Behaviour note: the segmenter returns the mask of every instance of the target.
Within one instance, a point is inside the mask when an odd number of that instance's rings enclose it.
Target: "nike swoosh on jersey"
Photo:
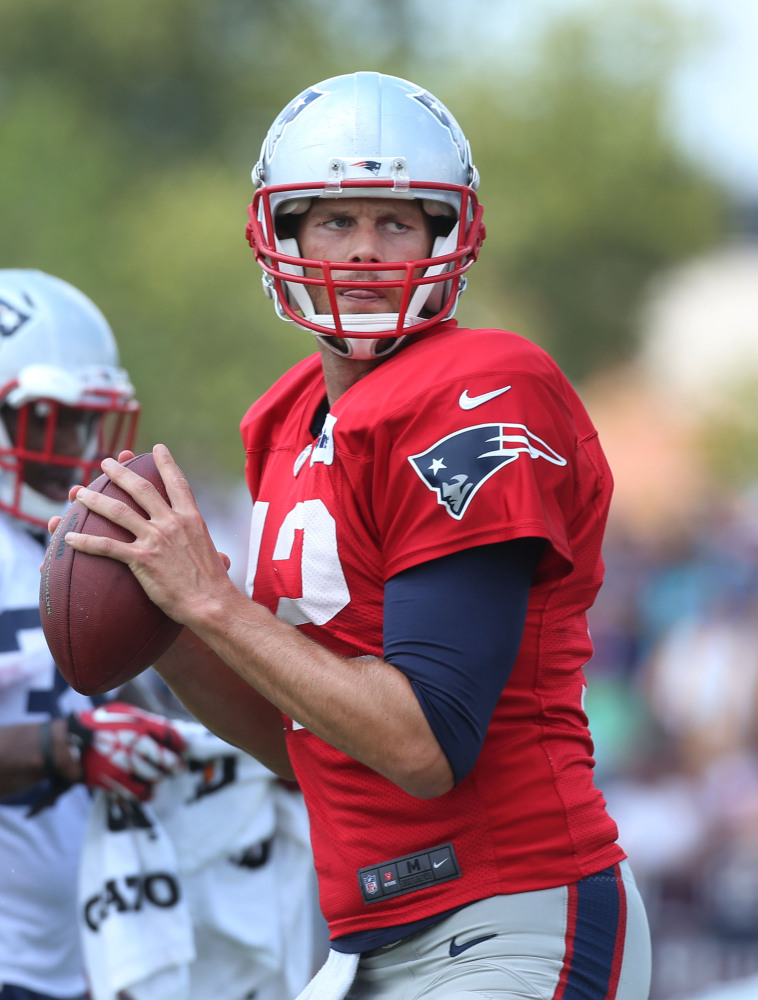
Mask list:
[[[456,943],[455,937],[450,941],[449,953],[450,957],[456,957],[468,949],[493,938],[498,935],[495,933],[472,939],[466,942],[460,944]]]
[[[475,396],[469,396],[468,390],[464,390],[460,396],[458,401],[461,408],[465,410],[470,410],[479,406],[497,397],[510,390],[512,386],[508,386]]]

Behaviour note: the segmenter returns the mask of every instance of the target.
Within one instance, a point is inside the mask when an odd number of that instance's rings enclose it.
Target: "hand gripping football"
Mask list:
[[[65,533],[72,531],[130,541],[134,536],[124,528],[91,511],[79,501],[73,501],[50,540],[43,563],[39,599],[41,623],[50,651],[60,672],[73,688],[83,694],[100,694],[118,687],[148,667],[170,646],[182,627],[166,616],[148,597],[128,566],[114,559],[78,552],[65,543]],[[167,501],[167,494],[152,455],[147,453],[127,461],[125,465],[152,483]],[[90,485],[90,489],[122,501],[147,516],[134,500],[104,473]]]

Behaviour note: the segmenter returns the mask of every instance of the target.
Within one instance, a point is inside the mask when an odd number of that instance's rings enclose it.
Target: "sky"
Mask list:
[[[739,197],[758,202],[758,0],[658,0],[701,26],[701,34],[674,74],[671,82],[669,120],[672,133],[688,152],[700,160]],[[639,0],[482,0],[476,7],[478,17],[479,45],[498,44],[498,38],[517,45],[557,15],[610,4],[622,9],[627,2],[630,8],[639,7]],[[451,0],[450,6],[459,21],[461,10],[459,0]],[[489,12],[499,30],[494,31],[485,12]]]
[[[672,93],[672,126],[687,148],[705,160],[713,170],[741,195],[758,200],[758,0],[668,0],[674,7],[702,14],[714,25],[711,41],[685,62],[674,79]]]

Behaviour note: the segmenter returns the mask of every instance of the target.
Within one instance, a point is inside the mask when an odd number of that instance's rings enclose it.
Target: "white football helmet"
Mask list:
[[[28,525],[45,528],[50,517],[66,508],[68,487],[75,482],[87,484],[100,474],[99,461],[132,446],[140,408],[126,372],[119,367],[118,351],[112,331],[100,311],[84,294],[62,280],[36,270],[0,269],[0,508]],[[68,427],[65,446],[62,427]]]
[[[269,130],[251,177],[257,190],[249,209],[248,240],[262,269],[264,289],[274,302],[278,316],[312,330],[320,341],[343,356],[364,359],[382,356],[395,349],[408,333],[420,331],[452,316],[466,281],[464,275],[476,259],[485,233],[476,193],[479,177],[471,159],[469,144],[451,113],[431,94],[410,82],[371,71],[331,78],[304,91],[284,108]],[[399,313],[339,315],[335,294],[337,288],[361,287],[344,273],[398,271],[398,261],[383,264],[316,261],[303,258],[286,217],[307,212],[313,198],[370,197],[419,199],[436,233],[430,258],[406,263],[403,276],[383,279],[383,286],[403,289]],[[332,313],[316,315],[307,286],[326,287]],[[320,276],[305,275],[305,268],[316,269]]]

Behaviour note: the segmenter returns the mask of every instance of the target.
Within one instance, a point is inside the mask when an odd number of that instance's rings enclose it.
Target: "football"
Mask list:
[[[42,568],[39,601],[41,623],[48,646],[59,671],[75,690],[86,695],[102,694],[123,684],[151,665],[172,644],[182,627],[166,616],[148,597],[127,565],[114,559],[77,552],[65,543],[65,533],[72,531],[130,541],[134,536],[124,528],[91,511],[79,501],[73,501],[49,542]],[[125,465],[150,481],[167,501],[166,491],[152,455],[147,453],[127,461]],[[122,501],[146,516],[142,508],[104,473],[88,487],[93,490]]]

